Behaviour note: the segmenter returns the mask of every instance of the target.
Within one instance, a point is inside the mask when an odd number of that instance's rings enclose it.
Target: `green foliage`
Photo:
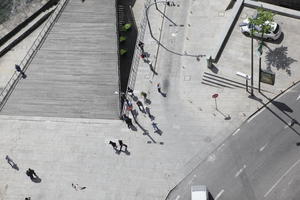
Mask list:
[[[257,31],[255,32],[261,33],[261,38],[263,38],[263,35],[266,33],[270,32],[272,28],[270,24],[270,23],[274,21],[273,17],[276,15],[270,11],[265,10],[263,7],[261,7],[257,9],[257,16],[252,18],[249,18],[250,23],[254,25],[255,26],[260,27],[260,30],[252,29],[252,31]],[[253,35],[253,32],[252,33]]]
[[[121,50],[120,48],[120,55],[123,55],[127,53],[127,50],[122,48]]]
[[[122,42],[126,41],[126,37],[124,36],[120,36],[119,41]]]
[[[122,31],[128,31],[132,26],[132,24],[128,23],[122,26]]]

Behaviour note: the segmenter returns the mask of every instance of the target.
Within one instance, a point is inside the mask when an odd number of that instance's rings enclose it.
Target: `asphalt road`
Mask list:
[[[211,193],[211,199],[218,200],[259,200],[263,199],[270,200],[296,200],[300,199],[300,164],[299,147],[297,144],[300,140],[300,124],[289,125],[292,119],[300,121],[300,86],[299,84],[289,90],[283,95],[271,103],[265,108],[250,118],[238,129],[204,161],[188,176],[178,184],[178,185],[169,195],[167,199],[172,200],[188,200],[191,198],[190,189],[192,185],[206,185]]]

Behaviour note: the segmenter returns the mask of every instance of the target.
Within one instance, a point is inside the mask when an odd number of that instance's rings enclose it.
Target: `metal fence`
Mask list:
[[[24,71],[25,71],[30,63],[34,56],[37,52],[45,38],[45,37],[48,33],[56,20],[57,20],[64,8],[70,0],[60,0],[60,1],[56,6],[55,10],[54,11],[50,16],[47,21],[46,21],[44,26],[34,42],[23,59],[20,63],[19,65],[23,72]],[[6,85],[3,89],[0,94],[0,111],[1,111],[7,100],[9,96],[12,92],[18,82],[21,78],[21,76],[19,72],[15,71],[10,79]]]

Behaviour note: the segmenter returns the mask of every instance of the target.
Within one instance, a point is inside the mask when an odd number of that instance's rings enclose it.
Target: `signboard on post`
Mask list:
[[[274,85],[275,81],[275,73],[274,73],[270,71],[264,70],[260,70],[260,80],[259,80],[260,82],[272,85]]]

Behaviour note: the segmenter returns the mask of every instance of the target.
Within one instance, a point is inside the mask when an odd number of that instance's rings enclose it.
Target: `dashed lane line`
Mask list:
[[[221,196],[224,192],[224,189],[223,189],[216,195],[215,200],[216,200],[221,197]]]
[[[264,197],[267,197],[272,191],[279,183],[295,166],[300,162],[300,159],[297,161],[284,173],[275,183],[265,194]]]

